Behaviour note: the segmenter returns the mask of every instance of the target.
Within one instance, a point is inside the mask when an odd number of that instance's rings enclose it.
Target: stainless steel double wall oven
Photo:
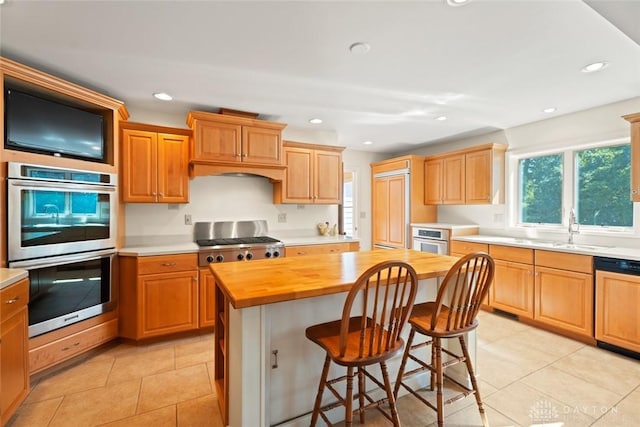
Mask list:
[[[115,306],[116,298],[112,284],[112,263],[115,252],[116,236],[117,176],[113,174],[9,162],[7,178],[7,243],[9,267],[28,269],[30,278],[29,333],[31,337],[104,313]]]

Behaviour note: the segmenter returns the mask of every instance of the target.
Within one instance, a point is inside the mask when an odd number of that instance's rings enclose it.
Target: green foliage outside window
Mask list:
[[[576,157],[577,179],[577,207],[578,223],[586,225],[629,227],[633,226],[633,205],[630,199],[630,167],[631,163],[630,144],[590,149],[578,152]]]
[[[562,191],[563,169],[563,155],[558,153],[553,155],[543,156],[521,159],[519,163],[520,181],[520,223],[555,224],[562,224]]]

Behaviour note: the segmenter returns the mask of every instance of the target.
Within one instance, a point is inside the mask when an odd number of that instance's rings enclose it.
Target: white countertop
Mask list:
[[[526,238],[519,238],[499,236],[483,235],[469,235],[465,236],[454,237],[453,240],[490,244],[496,244],[508,246],[521,247],[571,253],[575,253],[596,256],[625,259],[630,260],[640,260],[640,248],[629,247],[609,246],[585,243],[578,243],[573,245],[569,245],[564,241],[539,240]]]
[[[158,236],[154,236],[154,238],[146,240],[142,239],[138,239],[135,244],[121,248],[117,253],[121,256],[150,256],[189,253],[198,253],[199,247],[195,242],[187,241],[182,237],[178,236],[168,236],[163,240],[158,238]],[[360,240],[341,236],[289,236],[283,237],[275,235],[275,237],[281,240],[286,246],[307,245],[327,244],[340,243],[357,242]]]
[[[23,279],[28,277],[28,273],[27,270],[20,269],[0,268],[0,289],[3,289]]]

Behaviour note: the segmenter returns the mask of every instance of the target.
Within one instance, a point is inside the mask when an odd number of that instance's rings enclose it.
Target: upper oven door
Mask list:
[[[425,252],[443,255],[449,255],[448,241],[438,240],[425,239],[414,237],[413,242],[413,249],[423,252]]]
[[[7,232],[9,261],[21,260],[116,247],[116,188],[112,186],[96,184],[42,181],[25,179],[8,179],[8,228]]]

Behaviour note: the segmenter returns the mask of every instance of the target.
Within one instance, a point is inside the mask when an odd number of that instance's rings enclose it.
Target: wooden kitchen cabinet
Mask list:
[[[434,156],[430,156],[425,159],[425,204],[495,204],[504,203],[504,177],[506,145],[498,144],[487,144]]]
[[[638,310],[640,303],[640,276],[631,275],[605,271],[597,271],[595,280],[596,296],[595,335],[596,340],[602,341],[629,350],[640,353],[640,316]]]
[[[193,141],[190,154],[191,172],[193,176],[229,172],[248,172],[252,170],[261,175],[267,176],[275,180],[282,180],[284,176],[284,171],[281,132],[285,124],[261,120],[228,114],[220,114],[196,111],[189,111],[186,122],[193,132]]]
[[[5,288],[0,291],[0,299],[1,303],[0,312],[0,402],[1,425],[5,425],[9,419],[15,412],[29,392],[29,364],[28,311],[27,307],[29,296],[29,279],[24,279]]]
[[[593,325],[594,287],[593,280],[593,260],[592,256],[541,250],[535,250],[535,307],[534,320],[569,332],[593,338]]]
[[[284,156],[284,163],[286,167],[285,179],[281,182],[274,183],[274,203],[319,204],[340,204],[342,197],[342,155],[343,147],[322,146],[290,141],[285,141],[283,150]]]
[[[634,114],[626,115],[622,117],[630,123],[631,153],[631,200],[634,202],[640,202],[640,113],[636,113]]]
[[[372,246],[409,248],[411,243],[409,224],[420,222],[437,222],[437,207],[424,205],[424,158],[420,156],[408,155],[371,164],[372,181],[371,185],[372,193]]]
[[[491,307],[529,318],[534,318],[534,249],[512,247],[499,245],[489,245],[489,254],[494,258],[495,268],[494,281],[491,288],[490,297],[490,303]]]
[[[303,245],[287,246],[285,249],[285,256],[288,257],[311,255],[317,255],[337,253],[359,251],[359,242],[346,242],[344,243],[318,244],[316,245]]]
[[[425,204],[465,204],[465,155],[453,155],[425,161]]]
[[[189,199],[189,170],[188,172],[190,130],[161,127],[136,123],[121,122],[122,179],[121,192],[123,202],[152,203],[188,203]]]
[[[449,243],[449,255],[454,256],[461,257],[474,252],[482,252],[489,253],[489,245],[482,243],[459,241],[451,240]],[[482,302],[482,308],[487,309],[490,307],[490,303],[491,295],[493,291],[491,286],[487,295]]]
[[[137,257],[120,257],[120,336],[136,340],[198,329],[198,318],[199,304],[197,254],[178,254],[172,255]]]
[[[202,328],[215,326],[216,315],[215,310],[215,280],[213,275],[208,267],[202,267],[199,271],[199,327]]]

